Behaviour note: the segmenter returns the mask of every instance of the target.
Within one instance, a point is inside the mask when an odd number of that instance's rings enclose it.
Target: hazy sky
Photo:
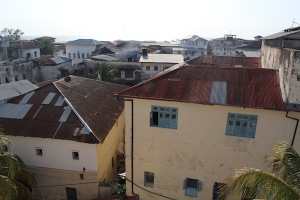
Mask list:
[[[222,37],[226,34],[231,33],[245,39],[253,39],[254,36],[259,35],[266,36],[275,33],[292,26],[293,19],[300,24],[300,0],[186,0],[182,1],[178,0],[153,0],[149,1],[143,0],[67,0],[0,0],[0,30],[6,28],[21,29],[25,36],[72,36],[76,38],[91,38],[101,40],[132,39],[139,40],[153,40],[160,41],[177,39],[187,35],[195,34],[201,37],[211,38]]]

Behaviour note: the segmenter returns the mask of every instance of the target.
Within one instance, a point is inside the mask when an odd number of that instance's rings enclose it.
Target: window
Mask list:
[[[37,56],[37,52],[35,50],[34,54],[36,58]]]
[[[150,172],[144,172],[144,186],[149,187],[153,187],[154,185],[154,173]]]
[[[42,148],[36,148],[36,155],[41,156],[43,156],[43,152]]]
[[[228,113],[228,116],[226,130],[226,135],[237,136],[242,137],[253,138],[255,137],[256,127],[258,116],[256,115],[249,115],[232,113]]]
[[[154,70],[157,71],[158,71],[158,66],[154,66]]]
[[[149,71],[150,70],[150,66],[146,66],[146,70]]]
[[[197,193],[201,190],[202,182],[196,179],[186,178],[184,181],[183,186],[184,191],[185,189],[185,194],[186,196],[197,197]]]
[[[79,152],[75,151],[74,152],[73,150],[72,155],[73,160],[79,160]]]
[[[76,57],[76,54],[74,52],[73,54],[73,59],[77,58]]]
[[[89,57],[89,53],[87,53],[87,59]]]
[[[71,53],[68,53],[68,57],[71,58]]]
[[[222,187],[226,185],[225,183],[221,183],[215,182],[213,186],[213,196],[212,200],[221,200],[221,198],[219,198],[219,194],[221,190],[221,186]]]
[[[82,53],[82,59],[84,59],[84,53]]]
[[[77,53],[77,58],[80,59],[80,52]]]
[[[112,162],[111,165],[112,163],[112,168],[114,168],[114,158],[113,156],[111,162]]]
[[[84,174],[80,174],[80,179],[84,180],[82,179],[84,179]]]
[[[3,145],[3,152],[9,152],[9,150],[8,145]]]
[[[152,109],[150,115],[150,126],[165,128],[170,128],[177,129],[178,108],[166,107],[156,106],[152,106]]]
[[[178,51],[178,54],[181,54],[181,51]]]

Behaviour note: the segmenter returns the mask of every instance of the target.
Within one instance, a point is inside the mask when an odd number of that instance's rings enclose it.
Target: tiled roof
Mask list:
[[[39,49],[39,48],[34,42],[30,41],[21,41],[22,49]]]
[[[0,123],[3,127],[7,135],[47,138],[70,140],[79,142],[90,143],[96,143],[103,142],[123,110],[124,106],[123,101],[117,101],[114,94],[128,87],[80,77],[70,76],[71,82],[65,82],[64,79],[51,83],[24,95],[9,100],[8,103],[0,104]],[[11,109],[8,114],[2,112]]]
[[[202,104],[214,104],[245,107],[280,110],[284,110],[287,108],[287,104],[283,102],[279,82],[278,71],[272,69],[252,68],[230,67],[220,67],[192,66],[184,65],[175,69],[125,90],[119,93],[118,96],[123,97],[162,100],[184,102]]]
[[[174,54],[149,54],[146,56],[141,56],[139,62],[142,63],[173,63],[175,64],[180,63],[184,61],[182,55]]]
[[[209,64],[225,66],[238,66],[256,68],[261,68],[261,60],[260,58],[244,57],[236,57],[222,56],[218,56],[207,55],[203,56],[197,57],[188,61],[187,60],[187,64],[194,65]]]

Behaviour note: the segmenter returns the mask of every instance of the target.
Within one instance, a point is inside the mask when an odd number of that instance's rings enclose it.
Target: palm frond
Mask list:
[[[253,196],[254,194],[256,198],[272,200],[295,199],[300,199],[300,195],[295,188],[286,183],[284,180],[279,177],[277,177],[273,174],[263,171],[256,169],[248,168],[244,168],[236,171],[233,175],[228,178],[226,182],[227,184],[220,188],[220,197],[226,199],[235,199],[248,198]]]
[[[0,155],[0,169],[2,169],[2,173],[7,176],[11,179],[15,179],[15,178],[20,172],[21,168],[24,168],[25,166],[23,161],[17,156],[13,154],[2,154],[4,155]],[[4,174],[5,170],[7,170],[6,173],[5,172]]]
[[[1,175],[0,176],[0,199],[14,199],[18,196],[17,189],[14,183],[8,177]]]
[[[283,141],[279,141],[274,147],[273,149],[273,153],[271,156],[267,157],[267,160],[270,164],[270,166],[273,172],[274,173],[278,176],[285,180],[288,184],[290,184],[295,187],[300,191],[300,157],[298,153],[287,143]]]
[[[18,199],[23,200],[33,200],[34,198],[32,192],[28,187],[29,186],[27,186],[22,183],[18,181],[14,180],[14,184],[16,185],[18,193]]]

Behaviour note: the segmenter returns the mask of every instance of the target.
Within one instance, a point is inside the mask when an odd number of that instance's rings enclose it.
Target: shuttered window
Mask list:
[[[257,123],[258,116],[256,115],[249,115],[233,113],[228,113],[228,116],[226,130],[226,135],[236,136],[250,138],[255,138],[256,127]]]
[[[146,172],[145,170],[144,175],[144,186],[149,187],[153,187],[154,185],[154,173],[150,172]]]
[[[170,107],[152,106],[151,112],[150,115],[150,126],[165,128],[168,128],[177,129],[178,115],[178,109],[176,108]]]
[[[196,179],[186,178],[183,183],[183,189],[185,190],[185,194],[186,196],[197,197],[198,192],[201,190],[202,183],[200,183],[202,182]]]

